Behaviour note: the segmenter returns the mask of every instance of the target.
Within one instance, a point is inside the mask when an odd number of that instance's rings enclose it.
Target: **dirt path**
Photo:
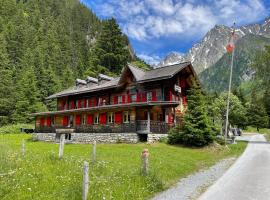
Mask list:
[[[256,135],[251,137],[250,141],[244,153],[221,178],[204,193],[198,200],[270,200],[270,143],[266,142],[266,141],[263,135]]]
[[[217,163],[217,164],[206,170],[203,170],[189,176],[180,180],[175,186],[163,192],[156,195],[152,200],[186,200],[195,199],[210,185],[215,181],[222,176],[235,160],[235,158],[228,158],[230,159],[225,159]]]

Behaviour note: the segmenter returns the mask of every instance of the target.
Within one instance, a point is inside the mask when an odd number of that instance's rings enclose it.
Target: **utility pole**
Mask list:
[[[230,42],[227,47],[227,51],[232,53],[231,59],[230,74],[229,83],[228,94],[227,103],[226,114],[225,131],[224,138],[225,144],[226,146],[226,142],[228,133],[229,115],[229,112],[230,98],[231,89],[232,75],[234,59],[234,54],[235,48],[234,44],[235,30],[235,22],[233,26],[233,31],[230,40]]]

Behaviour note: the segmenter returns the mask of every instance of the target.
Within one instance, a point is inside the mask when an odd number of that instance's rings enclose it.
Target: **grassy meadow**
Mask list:
[[[0,200],[23,200],[34,199],[43,200],[82,199],[82,181],[83,161],[90,161],[89,171],[90,185],[88,199],[146,199],[176,183],[179,179],[200,169],[209,167],[219,160],[227,157],[240,155],[246,147],[246,143],[239,143],[235,145],[229,145],[229,148],[219,147],[214,146],[201,149],[195,149],[178,146],[171,146],[163,143],[149,144],[144,143],[134,144],[97,144],[97,163],[91,164],[91,158],[92,144],[79,145],[75,144],[65,144],[64,157],[61,161],[58,158],[58,144],[32,141],[31,135],[23,134],[0,134]],[[149,161],[150,165],[150,171],[149,175],[145,176],[141,174],[141,163],[140,154],[144,148],[148,148],[150,153]],[[26,141],[26,154],[24,158],[21,154],[21,143],[23,139]]]
[[[266,140],[270,142],[270,129],[264,128],[259,129],[259,132],[257,131],[258,130],[254,127],[250,127],[250,126],[245,130],[243,131],[246,132],[253,132],[257,133],[257,132],[260,133],[260,134],[264,134],[264,135],[266,139]]]

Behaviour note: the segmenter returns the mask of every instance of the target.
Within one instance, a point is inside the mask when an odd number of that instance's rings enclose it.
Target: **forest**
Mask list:
[[[108,74],[114,76],[118,74],[126,62],[136,62],[140,67],[149,68],[146,64],[138,59],[135,55],[126,35],[123,34],[117,22],[114,18],[102,20],[98,18],[92,11],[77,0],[63,0],[59,1],[51,0],[1,0],[0,5],[0,72],[0,125],[12,123],[28,123],[33,120],[29,114],[34,112],[50,110],[55,108],[55,102],[46,102],[45,97],[74,85],[76,78],[86,78],[86,76],[95,76],[99,73]]]

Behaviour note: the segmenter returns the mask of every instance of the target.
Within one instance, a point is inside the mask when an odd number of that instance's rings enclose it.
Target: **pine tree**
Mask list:
[[[32,67],[26,67],[28,68],[22,70],[19,74],[16,90],[16,96],[15,111],[13,114],[13,121],[17,123],[27,123],[32,122],[33,118],[29,114],[37,112],[42,111],[46,111],[46,109],[42,103],[39,97],[40,95],[38,90],[36,86],[36,82],[35,75],[34,71]]]
[[[210,124],[210,121],[207,115],[205,98],[200,88],[196,82],[189,91],[188,102],[188,109],[185,115],[182,130],[176,129],[176,134],[175,132],[169,135],[169,142],[174,141],[172,142],[180,143],[191,146],[204,146],[209,144],[213,142],[214,137],[214,133],[212,128]],[[177,138],[176,140],[173,138]]]
[[[131,60],[129,52],[127,48],[126,38],[121,31],[120,27],[119,26],[114,18],[112,18],[105,21],[104,22],[102,32],[99,38],[98,38],[95,51],[97,52],[97,57],[98,57],[100,61],[100,65],[107,68],[111,71],[117,73],[119,73],[124,65],[129,61]]]
[[[14,97],[13,99],[14,92],[13,94],[14,88],[13,87],[14,85],[12,79],[12,70],[7,51],[6,46],[6,42],[5,38],[2,33],[0,36],[0,85],[0,126],[11,122],[10,117],[12,113],[13,109]]]
[[[252,93],[252,99],[249,106],[248,111],[248,113],[249,125],[253,126],[257,128],[257,130],[258,132],[260,128],[263,128],[268,126],[269,121],[266,110],[262,101],[263,100],[258,99],[256,94],[254,90]]]

